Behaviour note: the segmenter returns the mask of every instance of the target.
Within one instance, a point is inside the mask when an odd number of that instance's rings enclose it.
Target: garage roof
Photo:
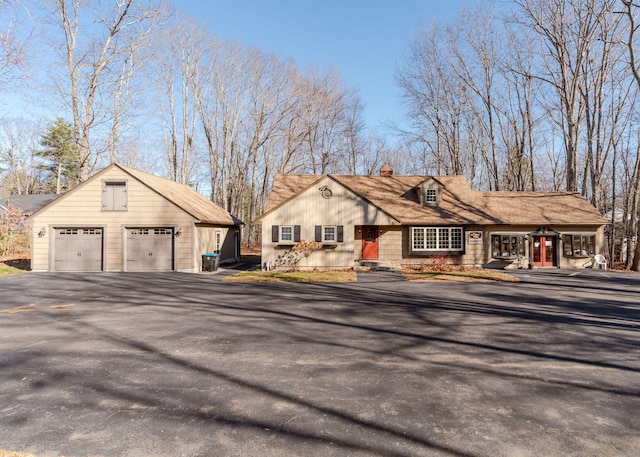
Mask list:
[[[84,184],[97,178],[115,167],[121,170],[189,214],[200,223],[231,226],[244,224],[223,208],[203,196],[189,186],[118,164],[112,164],[93,175],[87,180],[65,194],[61,198],[73,192]],[[31,215],[33,217],[55,202],[55,201],[46,205]]]

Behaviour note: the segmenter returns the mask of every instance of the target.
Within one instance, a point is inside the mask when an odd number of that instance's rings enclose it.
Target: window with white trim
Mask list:
[[[336,242],[336,226],[323,226],[322,242]]]
[[[411,227],[411,243],[412,251],[462,251],[464,246],[463,243],[463,231],[462,227]]]
[[[294,238],[293,237],[293,226],[280,226],[280,241],[285,242],[293,242]]]
[[[215,248],[214,252],[219,254],[221,250],[222,244],[222,231],[218,230],[215,233]]]
[[[272,225],[272,242],[285,245],[291,245],[296,243],[300,241],[300,225]]]
[[[432,204],[437,203],[438,190],[434,188],[428,188],[426,189],[425,190],[425,204]]]

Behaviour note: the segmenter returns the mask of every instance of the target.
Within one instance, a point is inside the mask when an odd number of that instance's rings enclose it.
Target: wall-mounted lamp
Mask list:
[[[44,226],[43,229],[42,227],[38,233],[38,237],[42,237],[41,238],[45,236],[46,232],[46,228]]]
[[[180,227],[176,230],[175,235],[177,237],[181,236],[182,232],[182,227]]]

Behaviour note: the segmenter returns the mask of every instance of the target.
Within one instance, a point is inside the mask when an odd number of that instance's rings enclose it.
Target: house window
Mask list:
[[[492,250],[492,258],[503,259],[515,259],[525,256],[525,240],[523,235],[492,235],[491,242]]]
[[[103,211],[127,211],[128,200],[127,195],[127,181],[103,181],[102,208]]]
[[[326,244],[334,244],[343,242],[344,232],[342,224],[335,226],[315,226],[315,241],[320,242]]]
[[[462,227],[412,227],[411,232],[412,238],[411,242],[413,251],[463,251],[463,231]]]
[[[221,250],[222,244],[222,232],[220,231],[216,231],[215,234],[215,250],[214,252],[219,254]]]
[[[280,241],[285,242],[293,242],[293,226],[281,226],[280,229]]]
[[[596,252],[595,239],[595,234],[565,234],[563,237],[563,253],[565,257],[589,257],[594,256]]]
[[[296,243],[300,241],[300,225],[272,225],[272,243],[288,244],[292,244]]]
[[[426,189],[425,192],[425,204],[432,204],[437,203],[437,193],[438,195],[437,189]]]
[[[336,227],[334,226],[323,226],[323,232],[322,241],[325,242],[335,242],[336,240]]]

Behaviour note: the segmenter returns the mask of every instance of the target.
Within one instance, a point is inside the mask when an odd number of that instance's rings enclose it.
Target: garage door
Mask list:
[[[126,264],[128,271],[168,271],[173,270],[173,228],[136,228],[134,229],[127,229]]]
[[[54,267],[55,271],[101,271],[103,263],[103,228],[60,228],[55,230],[54,263]]]

